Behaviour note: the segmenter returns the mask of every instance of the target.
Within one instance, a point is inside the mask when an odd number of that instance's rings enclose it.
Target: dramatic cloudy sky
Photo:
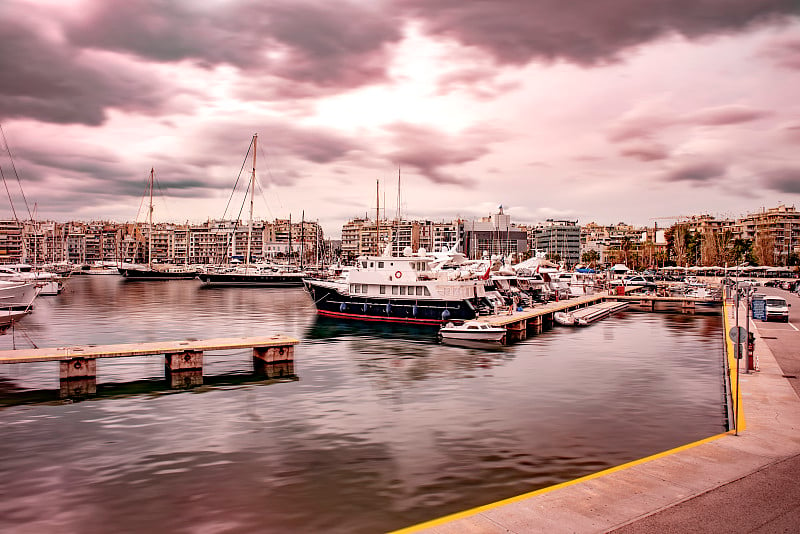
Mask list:
[[[602,223],[669,224],[663,217],[702,213],[733,217],[781,203],[800,205],[800,7],[798,0],[374,0],[330,2],[326,0],[3,0],[0,4],[0,121],[14,160],[0,153],[0,163],[19,218],[28,216],[15,173],[37,218],[134,220],[151,166],[159,183],[155,219],[198,222],[223,216],[253,133],[259,136],[256,216],[319,219],[328,235],[337,235],[346,219],[374,212],[376,180],[382,181],[389,216],[396,212],[398,165],[402,173],[402,215],[436,220],[485,216],[502,204],[518,223],[562,217]],[[236,195],[227,211],[238,213],[242,200]],[[12,216],[6,199],[2,216]]]

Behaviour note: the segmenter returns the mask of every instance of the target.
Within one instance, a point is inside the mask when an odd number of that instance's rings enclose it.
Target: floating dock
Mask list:
[[[571,325],[578,326],[586,326],[592,323],[628,307],[628,302],[609,301],[606,301],[569,313],[573,321]]]
[[[539,334],[545,326],[552,326],[554,319],[554,314],[558,312],[574,312],[602,302],[610,301],[614,302],[623,301],[647,307],[655,311],[657,303],[669,303],[673,305],[680,305],[681,311],[689,313],[694,311],[696,305],[722,305],[722,299],[708,299],[692,297],[671,297],[633,293],[641,288],[625,288],[625,293],[620,294],[612,293],[599,293],[550,302],[533,308],[527,308],[522,311],[511,310],[507,313],[496,314],[479,318],[494,326],[504,326],[507,330],[506,343],[523,340],[527,338],[529,330]]]
[[[62,397],[96,393],[96,377],[97,359],[156,355],[163,354],[165,358],[165,373],[172,387],[202,385],[203,352],[211,351],[252,348],[252,353],[255,373],[275,377],[293,374],[294,347],[300,341],[281,335],[263,337],[219,338],[203,340],[168,341],[128,344],[100,345],[86,345],[0,351],[0,364],[12,364],[53,361],[59,361],[59,374]]]

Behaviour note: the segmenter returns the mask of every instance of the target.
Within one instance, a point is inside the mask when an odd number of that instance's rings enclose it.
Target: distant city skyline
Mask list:
[[[764,208],[800,203],[800,5],[794,0],[709,1],[631,0],[453,2],[446,0],[398,0],[328,3],[311,0],[272,0],[255,4],[241,0],[194,1],[9,0],[0,4],[0,67],[0,122],[14,162],[0,146],[0,165],[20,220],[34,213],[37,219],[135,221],[151,166],[160,185],[154,218],[157,222],[200,222],[239,214],[241,192],[228,201],[241,168],[245,181],[251,164],[244,158],[253,133],[259,133],[255,217],[265,220],[307,217],[320,223],[327,236],[336,238],[346,220],[375,213],[377,179],[388,219],[397,212],[398,168],[402,174],[401,213],[405,219],[475,219],[490,215],[502,204],[515,223],[530,224],[553,218],[605,225],[669,226],[668,217],[705,214],[734,219]],[[0,214],[12,218],[7,199]],[[19,192],[17,175],[24,189],[28,209]]]

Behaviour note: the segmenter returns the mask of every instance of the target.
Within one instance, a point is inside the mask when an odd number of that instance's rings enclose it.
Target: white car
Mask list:
[[[787,303],[784,298],[775,296],[767,296],[763,299],[765,300],[766,318],[767,321],[774,320],[786,322],[788,323],[789,319],[789,308],[791,305]]]

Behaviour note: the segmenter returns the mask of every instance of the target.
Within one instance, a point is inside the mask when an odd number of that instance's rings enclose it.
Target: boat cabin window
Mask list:
[[[395,285],[396,286],[392,286],[392,294],[394,295],[398,295],[399,293],[399,287]]]
[[[470,325],[466,328],[471,329],[478,329],[478,327],[474,325]]]
[[[351,284],[351,293],[367,293],[367,288],[369,287],[365,284],[363,285],[361,284]]]
[[[420,286],[416,287],[416,295],[421,296],[423,295],[423,291],[424,287],[423,286]]]
[[[370,262],[369,264],[370,268],[374,267],[374,262]]]
[[[379,289],[380,294],[386,294],[386,287],[385,285],[381,285],[380,284]]]
[[[367,268],[367,263],[368,262],[364,261],[362,263],[362,268]]]
[[[384,268],[384,263],[383,261],[379,261],[378,264],[378,268]]]
[[[406,286],[400,286],[400,295],[405,295],[406,293]]]

